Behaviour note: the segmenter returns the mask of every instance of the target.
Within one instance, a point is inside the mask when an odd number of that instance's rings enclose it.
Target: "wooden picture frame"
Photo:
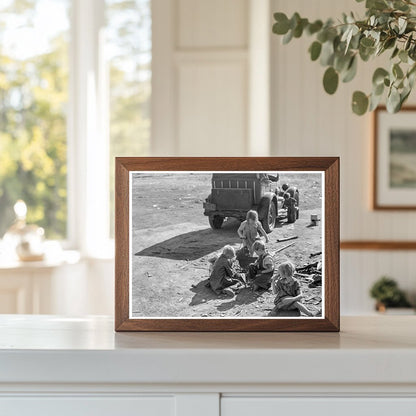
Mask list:
[[[392,145],[389,141],[393,140],[392,136],[392,132],[399,130],[412,132],[414,136],[414,150],[416,150],[416,125],[411,118],[416,116],[416,106],[407,106],[402,108],[400,113],[392,114],[388,113],[385,106],[379,106],[373,113],[373,175],[372,179],[373,187],[373,193],[372,204],[373,210],[399,210],[403,211],[416,210],[416,173],[413,173],[413,189],[398,185],[394,175],[395,170],[393,170],[394,163],[392,157],[397,155],[392,154]],[[405,164],[398,169],[406,169]],[[390,129],[390,135],[387,134],[387,129]]]
[[[339,303],[340,297],[339,272],[339,157],[257,157],[229,158],[133,157],[116,157],[115,207],[116,211],[115,220],[115,331],[122,331],[261,331],[339,331]],[[232,318],[216,317],[212,318],[154,317],[133,318],[130,312],[130,296],[131,292],[130,277],[130,260],[132,256],[130,249],[131,237],[130,218],[130,198],[133,173],[156,172],[177,172],[265,172],[294,173],[322,173],[322,203],[323,211],[322,215],[323,257],[322,261],[324,269],[323,315],[317,318],[284,318],[276,317]]]

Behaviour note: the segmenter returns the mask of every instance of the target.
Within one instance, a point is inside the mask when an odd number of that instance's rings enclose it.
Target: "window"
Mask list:
[[[2,0],[0,8],[0,238],[14,219],[13,206],[17,199],[24,199],[28,206],[28,221],[44,227],[48,238],[65,238],[67,221],[67,189],[66,185],[67,165],[67,156],[66,113],[68,97],[68,78],[69,14],[70,5],[68,0]]]
[[[73,247],[91,253],[90,248],[113,236],[114,210],[114,156],[148,155],[150,145],[151,49],[151,0],[2,0],[0,7],[0,238],[14,219],[13,206],[17,199],[23,199],[28,205],[28,222],[37,224],[45,228],[47,239],[68,239]]]
[[[107,52],[109,68],[110,95],[110,144],[109,148],[110,158],[110,235],[114,235],[114,156],[141,156],[149,154],[150,130],[151,63],[151,7],[150,0],[107,0],[106,16],[107,30]]]

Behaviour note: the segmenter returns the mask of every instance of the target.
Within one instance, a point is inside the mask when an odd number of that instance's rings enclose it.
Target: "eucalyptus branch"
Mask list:
[[[396,112],[400,110],[413,88],[416,76],[416,2],[409,0],[365,0],[366,15],[365,19],[356,19],[352,13],[343,15],[343,19],[339,20],[335,26],[333,20],[329,19],[325,22],[318,20],[312,22],[296,13],[290,19],[283,13],[274,13],[275,23],[273,27],[273,32],[278,35],[282,35],[284,44],[288,43],[294,38],[298,38],[306,34],[315,38],[309,49],[310,56],[313,61],[318,61],[326,68],[323,78],[323,87],[328,94],[334,94],[338,87],[339,81],[348,82],[354,78],[357,72],[357,66],[358,60],[367,61],[385,53],[391,52],[390,60],[391,64],[388,68],[378,67],[373,75],[372,84],[372,91],[369,95],[357,90],[353,93],[352,108],[355,113],[361,115],[376,108],[387,91],[386,102],[389,112]]]

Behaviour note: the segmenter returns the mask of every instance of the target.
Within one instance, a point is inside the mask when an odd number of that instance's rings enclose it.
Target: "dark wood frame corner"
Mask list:
[[[374,111],[372,115],[372,163],[373,167],[372,172],[372,183],[373,187],[372,200],[372,209],[375,210],[394,211],[392,210],[407,211],[416,210],[416,205],[410,206],[389,206],[379,205],[378,200],[377,178],[378,172],[378,135],[379,131],[378,126],[378,119],[380,111],[387,111],[385,106],[378,106]],[[403,112],[412,111],[416,112],[416,106],[406,106],[399,111]]]
[[[170,158],[152,157],[144,158],[130,157],[116,158],[115,206],[116,210],[115,233],[115,331],[242,331],[246,332],[257,331],[271,332],[276,331],[340,331],[340,317],[339,248],[340,244],[339,237],[340,222],[339,217],[339,157],[292,157],[220,158]],[[251,171],[324,171],[325,177],[325,317],[321,319],[281,319],[277,318],[235,319],[222,318],[216,319],[130,319],[129,313],[129,171],[152,171],[236,171],[240,170]]]

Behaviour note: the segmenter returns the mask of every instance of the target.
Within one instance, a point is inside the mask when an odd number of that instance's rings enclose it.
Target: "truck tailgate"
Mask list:
[[[247,210],[251,209],[253,202],[253,191],[252,189],[214,188],[212,191],[212,202],[216,204],[217,210]]]

